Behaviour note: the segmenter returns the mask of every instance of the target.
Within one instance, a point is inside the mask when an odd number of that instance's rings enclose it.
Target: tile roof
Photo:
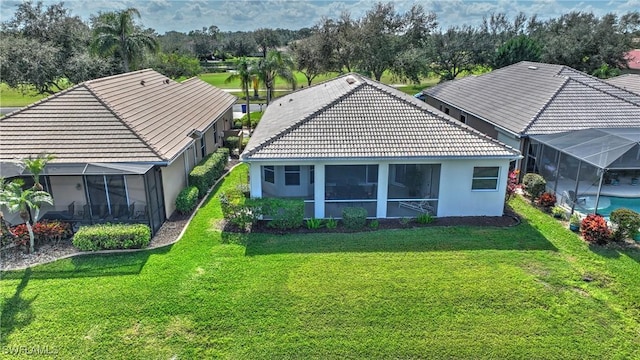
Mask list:
[[[304,89],[278,99],[268,107],[242,155],[242,160],[275,159],[305,159],[402,158],[491,157],[518,158],[519,152],[470,128],[456,120],[430,107],[425,103],[397,90],[359,75],[350,74]]]
[[[479,76],[472,76],[444,83],[423,91],[426,95],[444,102],[514,133],[526,135],[559,132],[598,127],[640,127],[640,96],[566,66],[531,62],[522,62]]]
[[[640,94],[640,74],[626,74],[604,80],[608,83],[631,92],[638,94]]]
[[[202,131],[232,106],[235,101],[235,97],[198,79],[190,79],[180,83],[170,80],[160,73],[148,69],[85,82],[8,115],[0,120],[0,160],[10,160],[46,152],[56,156],[55,162],[64,163],[87,162],[157,162],[170,161],[193,141],[188,135],[194,129]]]

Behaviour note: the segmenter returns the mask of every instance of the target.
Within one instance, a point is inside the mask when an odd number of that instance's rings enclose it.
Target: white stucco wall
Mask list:
[[[187,186],[187,183],[185,175],[185,163],[184,154],[181,154],[171,165],[161,168],[162,184],[163,182],[165,210],[167,218],[171,216],[175,210],[175,201],[180,191]]]
[[[509,160],[450,160],[441,162],[440,195],[438,205],[438,216],[501,216],[503,213],[506,188],[506,181],[508,174]],[[472,190],[473,168],[477,166],[500,166],[499,177],[497,190]]]

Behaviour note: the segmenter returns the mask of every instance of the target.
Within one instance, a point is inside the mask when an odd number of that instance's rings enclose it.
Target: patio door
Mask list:
[[[128,204],[124,176],[120,175],[85,175],[86,186],[90,207],[91,219],[96,220],[104,220],[114,213],[116,207],[122,205],[126,206]]]

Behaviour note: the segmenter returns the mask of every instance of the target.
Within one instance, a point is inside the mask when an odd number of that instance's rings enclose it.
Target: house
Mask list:
[[[522,62],[479,76],[472,76],[440,84],[424,91],[427,103],[466,124],[521,151],[525,156],[517,166],[524,172],[539,172],[547,181],[549,190],[561,195],[570,190],[579,195],[598,198],[603,192],[600,183],[606,184],[606,172],[613,173],[625,183],[631,184],[640,168],[640,154],[633,152],[635,135],[640,129],[640,95],[566,66],[531,62]],[[640,187],[629,187],[627,192],[615,191],[616,197],[640,198]],[[559,138],[576,146],[569,149],[557,143]],[[594,159],[597,154],[613,157],[601,162]],[[615,152],[604,152],[615,144],[620,145]],[[590,211],[603,210],[595,206]],[[561,180],[572,179],[569,184]],[[582,187],[576,186],[582,181]],[[590,132],[582,130],[599,130]]]
[[[46,166],[42,181],[55,200],[55,208],[45,206],[42,210],[44,217],[71,219],[88,223],[123,220],[148,223],[155,232],[174,211],[177,194],[187,185],[189,171],[204,157],[222,145],[222,132],[230,128],[235,97],[196,78],[178,83],[153,70],[148,69],[87,81],[10,114],[0,120],[0,176],[6,178],[23,177],[29,182],[28,174],[15,165],[15,160],[46,153],[54,155],[55,159]]]
[[[626,74],[610,78],[605,80],[608,83],[631,92],[638,94],[640,94],[640,73],[636,74]]]
[[[303,198],[305,203],[305,217],[340,218],[344,207],[364,207],[371,218],[411,217],[423,213],[439,216],[498,216],[503,214],[505,192],[510,161],[520,158],[519,152],[430,107],[425,103],[393,88],[356,74],[349,74],[303,89],[277,99],[270,104],[241,156],[241,160],[250,165],[250,188],[252,197]]]

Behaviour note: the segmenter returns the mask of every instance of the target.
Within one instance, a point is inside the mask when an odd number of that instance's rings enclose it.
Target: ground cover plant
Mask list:
[[[59,358],[287,358],[341,359],[345,358],[566,359],[628,359],[640,357],[640,276],[640,255],[638,251],[591,246],[518,196],[509,203],[522,216],[522,224],[509,228],[473,227],[435,227],[341,234],[229,234],[218,231],[222,215],[217,193],[232,189],[247,178],[247,168],[241,165],[216,189],[196,215],[182,240],[170,247],[135,253],[76,257],[22,271],[3,273],[0,285],[2,313],[0,347],[6,351],[23,346],[45,346]]]

